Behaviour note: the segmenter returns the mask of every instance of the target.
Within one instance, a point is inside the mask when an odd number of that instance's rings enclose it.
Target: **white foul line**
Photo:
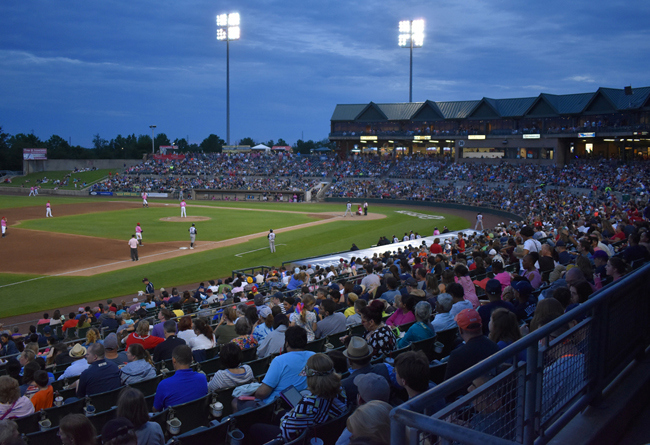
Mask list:
[[[262,250],[271,249],[269,247],[265,247],[261,248],[237,254],[233,255],[240,258],[242,255],[258,251]],[[286,244],[277,244],[277,246],[286,246]]]

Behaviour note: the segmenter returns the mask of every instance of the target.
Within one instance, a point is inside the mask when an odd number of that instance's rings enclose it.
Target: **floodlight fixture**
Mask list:
[[[226,41],[227,45],[227,105],[227,144],[230,145],[230,106],[229,83],[229,42],[232,40],[239,40],[241,35],[240,23],[241,21],[239,13],[230,13],[228,14],[221,14],[216,16],[217,33],[216,36],[217,40],[222,41]]]
[[[423,47],[425,23],[423,19],[399,21],[399,28],[398,45],[401,47],[405,47],[410,49],[410,60],[409,95],[409,102],[412,102],[412,77],[413,55],[413,48]]]

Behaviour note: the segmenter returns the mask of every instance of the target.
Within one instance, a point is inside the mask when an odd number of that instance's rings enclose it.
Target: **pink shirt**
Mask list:
[[[4,219],[2,219],[0,224],[2,225],[0,226],[6,227],[7,225],[7,221]]]
[[[142,231],[141,226],[136,226],[136,230],[135,228],[136,233],[141,233]]]
[[[46,203],[46,207],[49,208],[50,208],[50,203],[48,203],[50,202]]]
[[[138,242],[135,238],[131,238],[128,242],[128,244],[130,247],[131,248],[137,248],[138,244]]]
[[[186,205],[185,201],[182,201],[180,204],[181,207],[186,207]]]

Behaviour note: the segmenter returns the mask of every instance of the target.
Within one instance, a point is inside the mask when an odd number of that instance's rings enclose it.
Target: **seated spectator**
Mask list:
[[[187,315],[189,316],[184,316],[179,319],[177,324],[172,320],[168,320],[173,322],[177,328],[177,334],[178,338],[184,340],[186,344],[190,342],[189,341],[197,336],[193,328],[191,316]],[[163,335],[166,334],[163,328]]]
[[[504,308],[497,308],[491,313],[491,317],[489,321],[489,339],[498,345],[499,350],[503,349],[518,340],[522,338],[522,336],[516,315],[508,309]],[[526,350],[519,352],[517,359],[519,361],[526,361]]]
[[[264,405],[271,402],[278,396],[280,392],[293,385],[299,392],[307,388],[306,377],[299,375],[304,368],[309,357],[313,356],[315,352],[303,350],[307,343],[307,335],[306,331],[298,326],[292,326],[287,329],[285,333],[285,348],[287,352],[278,356],[272,361],[260,387],[257,390],[255,394],[256,399],[260,399]]]
[[[154,325],[151,335],[165,339],[164,322],[167,321],[172,321],[171,319],[174,318],[174,313],[168,309],[164,308],[158,312],[158,319],[160,322]],[[176,324],[174,320],[173,322]]]
[[[359,311],[367,306],[367,300],[359,299],[354,303],[355,313],[347,317],[346,322],[346,327],[356,326],[362,324],[361,316]]]
[[[246,364],[242,365],[243,357],[242,349],[236,343],[229,343],[222,346],[220,353],[222,364],[226,369],[217,371],[209,382],[208,389],[212,392],[227,388],[231,388],[248,383],[254,380],[253,370]]]
[[[398,281],[392,274],[385,279],[385,283],[388,290],[381,294],[380,298],[386,300],[391,304],[395,304],[395,297],[398,295],[402,295],[398,289]]]
[[[491,313],[498,308],[504,308],[513,312],[514,312],[514,306],[510,303],[502,300],[501,296],[502,292],[502,285],[497,279],[489,279],[486,284],[485,290],[490,302],[479,307],[477,311],[481,317],[482,321],[484,335],[489,335],[489,325]]]
[[[251,327],[248,321],[245,317],[241,317],[235,324],[235,330],[239,337],[234,338],[231,342],[239,346],[241,350],[257,347],[257,342],[254,337],[251,333]]]
[[[368,344],[364,338],[356,336],[352,336],[346,349],[343,353],[347,358],[352,375],[342,380],[341,385],[345,390],[348,401],[351,405],[355,405],[357,402],[358,389],[356,380],[358,376],[371,373],[376,374],[384,378],[387,383],[390,383],[390,377],[388,369],[383,363],[372,365],[371,361],[374,355],[372,347]]]
[[[452,283],[446,286],[446,292],[452,296],[452,307],[450,311],[450,315],[454,318],[464,309],[473,309],[473,304],[469,301],[465,300],[464,295],[464,290],[462,286],[458,283]]]
[[[436,314],[431,324],[436,332],[444,331],[457,328],[457,325],[450,313],[453,302],[453,297],[447,293],[442,293],[437,296],[436,307]]]
[[[230,342],[230,341],[238,336],[235,330],[235,322],[237,318],[236,308],[233,306],[225,308],[217,326],[215,330],[215,334],[217,338],[217,344],[222,345]]]
[[[508,286],[510,286],[511,282],[511,277],[510,273],[504,270],[504,266],[503,262],[497,260],[493,260],[492,265],[492,270],[494,274],[494,278],[501,283],[502,291]]]
[[[525,279],[512,282],[513,298],[512,303],[515,308],[515,313],[521,322],[533,316],[537,303],[537,298],[533,293],[534,289],[530,282]]]
[[[200,319],[196,319],[193,324],[194,332],[197,336],[187,341],[187,345],[191,347],[192,351],[201,350],[206,350],[215,347],[217,343],[216,343],[212,329],[204,320]]]
[[[82,314],[78,317],[77,321],[77,325],[76,328],[81,329],[90,328],[91,325],[86,315],[87,314]]]
[[[34,406],[28,398],[20,395],[20,388],[17,380],[9,376],[0,376],[0,419],[4,419],[9,420],[24,417],[34,413]]]
[[[159,423],[149,421],[149,415],[146,402],[144,396],[139,390],[127,387],[120,392],[117,404],[116,418],[126,418],[133,424],[137,438],[137,443],[141,445],[161,445],[165,443],[164,435],[161,427]]]
[[[289,318],[291,326],[295,326],[302,327],[307,332],[308,342],[315,340],[315,333],[317,329],[317,319],[316,315],[313,311],[316,301],[312,294],[305,294],[302,298],[302,302],[297,304],[294,312],[290,314],[290,318]]]
[[[347,410],[345,395],[341,393],[340,376],[334,370],[333,363],[327,355],[320,353],[311,356],[301,374],[307,378],[307,387],[312,394],[303,397],[301,401],[282,417],[279,428],[273,425],[266,425],[258,424],[253,426],[253,433],[256,438],[265,438],[272,439],[280,434],[285,443],[296,439],[308,428],[339,417]]]
[[[125,351],[118,351],[118,342],[116,333],[110,333],[104,340],[105,360],[112,362],[119,366],[125,365],[128,361]]]
[[[34,383],[34,379],[35,373],[41,370],[40,365],[34,361],[34,356],[32,352],[25,350],[21,355],[21,359],[25,352],[31,352],[31,361],[27,362],[23,367],[22,385],[20,387],[21,392],[21,396],[26,396],[29,398],[36,392],[38,391],[38,387]],[[22,364],[22,360],[18,361]]]
[[[431,305],[425,301],[420,301],[415,305],[414,312],[416,320],[416,323],[411,326],[402,338],[398,339],[397,348],[403,348],[412,342],[423,340],[434,337],[436,333],[429,321],[431,314]]]
[[[258,344],[269,334],[273,331],[273,324],[274,320],[273,315],[271,309],[267,306],[263,306],[259,308],[259,312],[258,314],[262,322],[254,326],[253,332],[253,336]]]
[[[2,333],[0,336],[1,347],[0,350],[0,356],[9,356],[19,354],[19,351],[13,339],[9,333]]]
[[[140,344],[146,349],[152,349],[156,346],[165,340],[162,338],[151,335],[149,329],[149,322],[146,320],[142,320],[137,324],[136,331],[130,334],[123,342],[125,342],[127,348],[134,344]]]
[[[523,257],[522,262],[522,267],[521,276],[527,279],[533,287],[533,289],[538,289],[542,282],[541,276],[540,272],[536,269],[535,264],[536,260],[534,254],[528,254]]]
[[[74,361],[65,369],[63,374],[59,376],[58,380],[63,380],[67,378],[74,377],[78,376],[89,367],[89,363],[85,359],[87,350],[79,344],[75,344],[73,348],[68,353],[70,358]]]
[[[129,363],[120,369],[120,378],[123,385],[131,384],[156,377],[156,370],[151,359],[149,352],[144,349],[142,345],[135,343],[130,346],[127,350],[126,353]]]
[[[325,337],[331,334],[342,332],[346,329],[346,316],[340,312],[336,312],[336,304],[330,299],[320,300],[320,307],[319,314],[323,317],[317,324],[316,336],[319,338]],[[350,294],[355,295],[351,293],[347,295],[350,302]]]
[[[620,279],[626,272],[627,266],[623,260],[617,257],[611,257],[608,261],[606,267],[606,272],[607,276],[611,277],[612,281],[616,281]]]
[[[386,325],[393,327],[402,325],[408,323],[414,322],[416,318],[414,313],[414,309],[416,302],[414,297],[410,295],[402,296],[400,295],[395,297],[395,305],[397,309],[393,313],[386,321]]]
[[[106,422],[103,427],[101,433],[102,439],[102,443],[106,445],[136,445],[139,443],[142,445],[143,441],[139,441],[133,424],[130,420],[122,417],[117,417]]]
[[[429,381],[429,361],[426,355],[421,351],[409,351],[398,356],[395,361],[395,377],[398,385],[407,390],[409,400],[423,393],[436,385]],[[426,408],[426,412],[431,414],[436,412],[445,407],[444,400],[436,400]]]
[[[627,264],[631,264],[635,261],[646,261],[650,259],[650,252],[644,246],[640,245],[641,237],[639,233],[634,233],[628,237],[628,247],[624,250],[622,254],[622,258]]]
[[[112,362],[107,362],[104,357],[104,346],[98,343],[89,346],[86,358],[89,367],[81,373],[78,381],[76,394],[78,398],[83,398],[88,395],[98,394],[118,388],[122,386],[120,380],[120,371],[117,365]]]
[[[455,282],[462,286],[463,290],[464,299],[472,304],[473,309],[479,308],[480,304],[476,293],[476,289],[471,277],[470,277],[468,268],[463,264],[457,264],[454,269],[456,276]]]
[[[50,385],[48,373],[42,370],[38,370],[34,375],[33,382],[39,390],[31,395],[30,399],[34,407],[35,413],[43,409],[51,408],[53,406],[54,392],[53,387]]]
[[[63,444],[73,444],[96,445],[96,441],[97,431],[89,419],[84,414],[69,414],[61,419],[58,434]]]
[[[459,335],[465,343],[450,353],[445,376],[445,381],[464,371],[479,362],[499,351],[499,347],[485,336],[483,334],[481,316],[473,309],[465,309],[458,314],[455,318],[459,331]]]
[[[176,346],[187,344],[184,340],[176,335],[176,323],[171,320],[163,322],[165,330],[164,334],[165,336],[165,341],[157,345],[154,350],[153,361],[156,362],[171,360],[173,351]]]
[[[348,306],[343,313],[344,317],[348,317],[354,314],[355,313],[354,304],[358,299],[359,298],[357,294],[353,292],[349,292],[348,294],[347,292],[347,304]]]
[[[20,437],[20,433],[18,430],[18,426],[16,422],[12,420],[4,419],[6,420],[0,420],[0,444],[3,445],[25,445],[25,443]]]
[[[103,344],[103,340],[101,340],[100,334],[98,330],[95,328],[89,328],[86,334],[86,341],[81,345],[87,348],[88,347],[92,344],[98,342],[102,344]]]
[[[109,330],[114,331],[118,329],[119,324],[115,317],[117,316],[114,311],[109,311],[106,318],[102,322],[100,326]],[[63,324],[63,329],[65,333],[66,326],[73,321],[70,319]],[[76,327],[76,319],[74,326],[70,324],[68,327]]]
[[[205,396],[208,392],[207,380],[204,374],[193,371],[190,367],[193,359],[191,348],[186,345],[176,346],[173,352],[172,360],[175,374],[163,380],[159,383],[154,400],[153,410],[158,413],[171,406],[185,403]]]
[[[376,358],[382,355],[386,355],[395,349],[396,341],[395,335],[390,327],[386,326],[382,320],[382,315],[383,303],[379,300],[374,300],[370,305],[360,311],[362,320],[362,324],[366,330],[364,337],[373,350],[373,354]]]
[[[281,353],[283,350],[285,342],[285,335],[286,331],[289,326],[289,321],[286,315],[280,313],[275,316],[273,330],[258,346],[257,353],[258,358],[263,358],[275,354]]]
[[[593,288],[589,282],[583,281],[585,282],[576,283],[572,284],[569,288],[571,295],[571,304],[575,305],[585,303],[594,292]]]
[[[353,414],[347,419],[347,428],[351,434],[351,443],[361,443],[377,445],[390,445],[390,413],[393,407],[389,404],[382,401],[376,400],[367,403],[357,408]],[[355,442],[357,438],[361,442]]]

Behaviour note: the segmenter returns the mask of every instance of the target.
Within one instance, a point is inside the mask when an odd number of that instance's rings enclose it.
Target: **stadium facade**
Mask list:
[[[488,159],[522,162],[556,163],[562,165],[575,157],[600,156],[627,160],[650,157],[650,87],[633,88],[627,87],[623,89],[599,88],[596,92],[561,95],[543,93],[535,97],[503,99],[484,98],[476,100],[445,102],[432,101],[404,103],[337,104],[331,119],[330,141],[335,142],[340,156],[347,157],[353,153],[371,153],[397,156],[410,154],[449,155],[459,162],[483,162]]]

